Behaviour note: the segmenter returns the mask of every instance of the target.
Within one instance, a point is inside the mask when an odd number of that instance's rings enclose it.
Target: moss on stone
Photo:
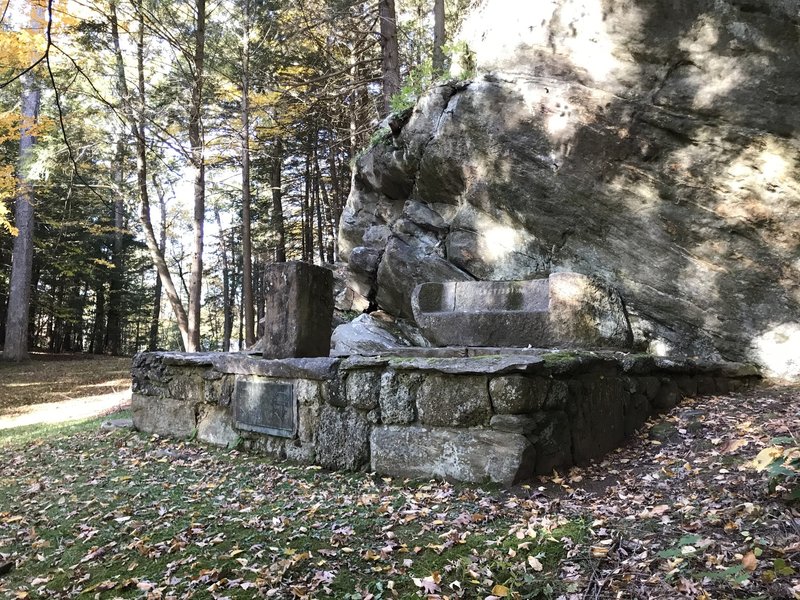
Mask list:
[[[559,351],[543,354],[542,357],[547,367],[554,364],[564,364],[580,358],[581,354],[575,351]]]

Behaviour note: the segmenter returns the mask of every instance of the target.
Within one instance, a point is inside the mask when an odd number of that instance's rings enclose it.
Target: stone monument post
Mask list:
[[[289,262],[268,265],[266,275],[265,340],[263,358],[324,357],[329,356],[333,308],[333,274],[329,269],[302,262]]]

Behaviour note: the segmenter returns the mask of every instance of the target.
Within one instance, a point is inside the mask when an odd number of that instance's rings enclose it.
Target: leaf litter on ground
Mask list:
[[[800,598],[800,511],[767,486],[766,477],[747,464],[776,437],[796,434],[800,426],[800,389],[775,387],[685,401],[658,421],[652,420],[635,440],[590,467],[555,474],[509,490],[491,486],[407,481],[366,474],[338,473],[270,461],[265,458],[122,430],[101,430],[94,421],[21,444],[6,439],[0,471],[0,592],[12,598],[134,597],[153,598],[332,598],[371,600],[389,598],[566,598]],[[649,434],[658,422],[675,428],[667,438]]]

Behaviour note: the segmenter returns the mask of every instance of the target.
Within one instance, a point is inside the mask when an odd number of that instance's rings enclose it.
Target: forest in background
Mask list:
[[[147,0],[5,0],[0,20],[0,340],[5,340],[4,358],[18,360],[31,350],[125,354],[149,349],[228,350],[250,346],[259,336],[264,267],[290,259],[334,264],[339,219],[349,192],[352,161],[374,140],[373,133],[386,115],[408,108],[433,80],[448,78],[450,56],[459,53],[449,40],[471,0],[233,0],[180,2]]]

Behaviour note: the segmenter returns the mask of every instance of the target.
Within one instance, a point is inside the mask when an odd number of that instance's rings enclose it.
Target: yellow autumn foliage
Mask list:
[[[764,471],[776,460],[783,457],[784,449],[779,446],[770,446],[761,450],[754,460],[753,458],[751,465],[757,471]]]
[[[0,165],[0,230],[4,230],[16,236],[17,231],[10,221],[10,212],[9,205],[14,193],[16,181],[14,176],[13,167],[10,165]]]
[[[27,67],[30,63],[31,52],[43,53],[46,45],[45,37],[38,32],[27,30],[21,31],[0,31],[0,54],[3,58],[3,67],[11,69],[21,69]]]

